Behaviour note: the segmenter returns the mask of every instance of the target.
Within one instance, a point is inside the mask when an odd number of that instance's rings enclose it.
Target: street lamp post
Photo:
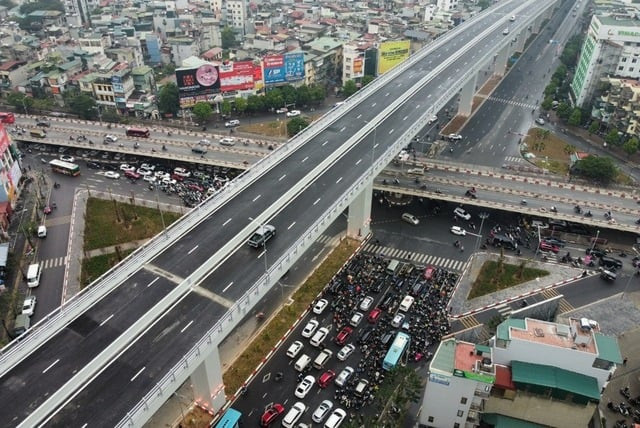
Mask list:
[[[599,238],[599,234],[600,232],[601,231],[597,230],[595,239],[593,241],[591,246],[590,251],[593,251],[597,242]]]
[[[102,125],[102,120],[101,109],[100,104],[97,104],[94,108],[96,109],[98,113],[99,119],[100,124]]]
[[[538,241],[536,245],[536,250],[534,256],[535,257],[537,257],[539,249],[540,249],[541,235],[540,229],[540,225],[538,223],[537,227],[538,235]]]
[[[482,239],[482,233],[484,221],[489,217],[489,213],[485,212],[482,212],[478,214],[478,215],[481,220],[480,228],[479,231],[476,244],[476,250],[479,248],[481,239]]]

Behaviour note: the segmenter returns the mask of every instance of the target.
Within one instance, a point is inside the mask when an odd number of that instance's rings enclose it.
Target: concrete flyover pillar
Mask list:
[[[372,198],[373,186],[373,182],[370,182],[355,199],[351,203],[348,210],[348,216],[347,235],[352,238],[362,240],[370,233],[370,222]]]
[[[474,96],[477,91],[476,87],[477,81],[477,73],[465,83],[460,92],[460,100],[458,106],[458,113],[463,116],[469,117],[471,115],[474,97]]]
[[[226,400],[222,376],[222,367],[220,361],[219,352],[216,348],[199,366],[191,375],[191,379],[195,401],[203,407],[208,409],[212,412],[217,412],[225,404]]]
[[[497,53],[495,58],[494,65],[494,74],[501,76],[505,74],[510,52],[510,46],[506,45]]]
[[[515,49],[516,52],[523,53],[524,51],[526,41],[528,37],[529,31],[525,28],[517,34],[517,39]]]

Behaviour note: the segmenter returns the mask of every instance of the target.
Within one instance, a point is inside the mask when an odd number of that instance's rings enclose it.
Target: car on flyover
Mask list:
[[[471,219],[471,215],[462,208],[460,207],[456,207],[453,212],[455,216],[456,216],[467,221]]]

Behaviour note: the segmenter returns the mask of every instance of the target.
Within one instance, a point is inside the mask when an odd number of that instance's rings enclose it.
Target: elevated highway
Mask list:
[[[192,213],[98,280],[94,285],[37,325],[29,335],[5,348],[0,356],[0,397],[8,404],[0,414],[0,422],[7,426],[53,425],[58,426],[141,426],[189,375],[202,402],[216,409],[225,401],[216,346],[242,317],[249,315],[254,305],[336,217],[349,208],[349,233],[364,236],[368,230],[367,216],[373,179],[420,130],[432,114],[472,81],[478,69],[494,59],[496,49],[505,60],[512,41],[501,33],[511,14],[518,17],[511,34],[539,25],[542,14],[549,13],[555,2],[510,0],[499,3],[446,35],[361,91],[237,179],[223,191],[198,206]],[[244,244],[257,225],[268,223],[276,226],[278,234],[264,251],[255,251]]]

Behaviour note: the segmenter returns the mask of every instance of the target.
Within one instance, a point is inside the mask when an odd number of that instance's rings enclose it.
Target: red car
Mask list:
[[[263,427],[267,427],[271,425],[283,412],[284,414],[285,408],[280,404],[276,403],[267,409],[263,414],[260,421],[260,425]]]
[[[371,323],[376,323],[378,320],[382,312],[382,311],[380,308],[376,307],[369,313],[368,318],[368,322]]]
[[[424,274],[424,278],[427,280],[431,280],[435,272],[435,267],[431,266],[427,266],[425,269]]]
[[[352,327],[346,326],[338,333],[338,334],[335,339],[335,342],[339,345],[344,345],[347,340],[353,331]]]
[[[544,241],[541,241],[539,247],[541,251],[551,251],[554,253],[558,253],[560,249],[558,246],[554,245]]]
[[[334,378],[335,378],[336,374],[335,372],[331,370],[327,370],[326,372],[321,375],[318,379],[317,383],[320,388],[324,388],[328,386]]]

